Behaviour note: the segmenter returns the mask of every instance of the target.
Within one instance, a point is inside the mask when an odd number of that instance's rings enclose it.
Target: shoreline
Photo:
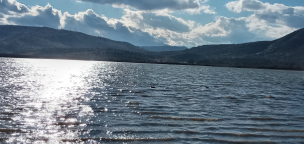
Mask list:
[[[274,70],[278,70],[295,71],[304,71],[304,69],[300,69],[284,68],[265,67],[248,67],[234,66],[230,66],[212,65],[202,65],[196,64],[178,63],[160,62],[143,62],[137,61],[139,62],[131,61],[123,61],[107,60],[103,60],[85,59],[78,59],[60,58],[50,58],[30,56],[23,55],[9,54],[0,54],[0,58],[9,58],[26,59],[38,59],[55,60],[63,60],[88,61],[114,62],[131,63],[136,63],[143,64],[141,63],[152,64],[169,65],[176,65],[193,66],[197,66],[214,67],[232,68],[236,68],[257,69]]]

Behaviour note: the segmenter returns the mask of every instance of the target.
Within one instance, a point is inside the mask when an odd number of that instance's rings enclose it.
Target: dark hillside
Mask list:
[[[77,32],[40,27],[8,26],[0,26],[0,56],[5,57],[15,57],[50,58],[91,60],[112,61],[135,62],[164,63],[185,64],[215,66],[240,67],[253,68],[262,68],[285,69],[304,70],[304,29],[301,29],[274,41],[264,41],[239,44],[205,45],[187,49],[184,47],[172,47],[168,46],[162,47],[145,47],[145,49],[135,46],[129,43],[110,40],[105,38],[92,36]],[[154,49],[151,51],[147,50]]]
[[[235,44],[209,45],[200,46],[189,49],[183,51],[171,53],[161,53],[165,57],[160,61],[166,61],[184,63],[194,63],[200,65],[225,66],[240,67],[265,68],[288,69],[304,69],[304,28],[294,32],[279,39],[273,41],[251,42],[253,43]]]
[[[49,28],[41,27],[35,27],[13,26],[0,26],[0,47],[2,52],[11,53],[20,53],[46,48],[100,48],[98,49],[109,48],[126,50],[142,52],[146,50],[140,48],[128,43],[124,42],[115,41],[100,37],[90,36],[82,33],[63,30],[57,30]]]
[[[185,50],[188,48],[186,47],[172,46],[144,46],[141,48],[143,48],[149,51],[156,52],[173,51],[178,51]]]

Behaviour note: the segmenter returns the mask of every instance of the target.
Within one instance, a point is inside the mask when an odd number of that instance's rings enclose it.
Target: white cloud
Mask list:
[[[255,15],[249,16],[251,17],[246,18],[247,26],[249,30],[254,32],[260,35],[260,36],[264,36],[267,41],[267,37],[268,39],[269,40],[276,39],[286,35],[298,29],[294,28],[293,28],[286,25],[276,25],[270,24],[265,21],[258,19]]]
[[[3,25],[8,24],[5,18],[5,15],[1,14],[0,15],[0,25]]]
[[[246,11],[258,11],[266,8],[264,4],[264,3],[261,2],[257,0],[240,0],[238,1],[233,1],[226,4],[226,6],[229,10],[234,12],[239,13],[245,10]]]
[[[99,35],[108,38],[121,41],[125,41],[130,42],[137,45],[164,45],[164,43],[155,39],[155,38],[149,35],[149,34],[138,29],[131,28],[127,27],[122,23],[120,21],[116,21],[111,24],[107,22],[111,20],[108,20],[106,17],[97,15],[93,10],[88,10],[85,12],[81,12],[77,14],[73,15],[71,15],[67,13],[65,13],[63,17],[63,21],[64,25],[63,24],[62,28],[67,29],[69,29],[86,33],[99,36]]]
[[[193,9],[186,9],[185,11],[191,14],[201,14],[201,12],[203,12],[207,14],[216,14],[216,12],[214,11],[215,10],[210,7],[211,6],[202,5],[200,7]]]
[[[18,1],[12,0],[0,0],[0,13],[7,14],[13,14],[24,13],[29,12],[29,9],[23,4],[16,2]]]
[[[293,28],[303,28],[304,20],[304,7],[294,7],[286,6],[282,4],[277,4],[277,3],[272,5],[268,3],[262,3],[261,1],[257,0],[238,0],[240,1],[235,1],[227,3],[226,6],[229,10],[239,13],[243,11],[249,11],[254,12],[253,16],[251,16],[250,20],[253,17],[262,21],[266,22],[267,25],[273,24],[279,26],[287,26]]]
[[[160,29],[152,30],[154,29],[148,29],[149,33],[153,33],[153,34],[167,39],[169,45],[185,45],[191,47],[200,45],[205,44],[213,44],[234,43],[238,43],[252,41],[261,40],[265,37],[260,37],[254,32],[249,30],[247,26],[246,18],[237,18],[239,19],[231,18],[221,17],[215,21],[217,22],[207,24],[206,26],[199,25],[190,31],[185,33],[181,33]]]
[[[21,15],[16,15],[8,17],[7,20],[12,23],[19,25],[32,26],[44,26],[54,28],[59,28],[61,24],[60,21],[60,20],[62,16],[61,11],[54,9],[51,5],[47,5],[44,7],[38,6],[32,7],[29,11],[25,12]]]
[[[132,27],[144,30],[150,28],[156,29],[157,28],[164,29],[172,31],[181,32],[189,32],[192,27],[194,27],[195,22],[191,21],[186,21],[180,18],[175,17],[166,13],[154,13],[142,11],[134,11],[126,9],[124,13],[125,13],[121,21],[126,25],[130,27]]]
[[[194,30],[195,33],[206,41],[213,43],[237,43],[251,41],[255,40],[257,37],[250,31],[246,25],[246,22],[244,18],[240,18],[236,19],[237,18],[232,18],[220,17],[215,23],[211,23],[205,26],[201,26]]]
[[[215,11],[209,8],[211,7],[204,5],[208,0],[160,0],[162,1],[156,0],[79,0],[77,1],[86,2],[90,2],[100,4],[110,4],[117,8],[130,9],[140,10],[145,11],[157,11],[162,10],[173,11],[177,11],[184,10],[192,14],[197,14],[201,13],[202,10],[204,13],[215,14]]]

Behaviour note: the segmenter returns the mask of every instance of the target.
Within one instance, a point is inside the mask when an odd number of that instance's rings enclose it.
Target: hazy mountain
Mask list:
[[[187,49],[184,47],[148,47],[140,48],[129,43],[110,40],[105,38],[90,36],[82,33],[41,27],[7,26],[0,26],[0,56],[5,57],[20,57],[74,59],[112,61],[135,62],[163,63],[188,64],[216,66],[245,67],[252,68],[264,68],[287,69],[304,70],[304,29],[296,31],[279,39],[272,41],[253,42],[249,43],[239,44],[207,45]],[[146,49],[153,49],[153,52]],[[156,51],[163,51],[161,52],[155,52]]]
[[[172,46],[143,46],[141,47],[149,51],[155,52],[170,51],[178,51],[185,50],[188,48],[186,47]]]
[[[239,67],[264,68],[294,69],[304,69],[304,28],[294,32],[279,39],[273,41],[251,42],[253,43],[235,44],[211,45],[201,46],[174,53],[163,53],[165,56],[164,61],[167,61],[183,63],[194,63],[200,65],[228,66]]]

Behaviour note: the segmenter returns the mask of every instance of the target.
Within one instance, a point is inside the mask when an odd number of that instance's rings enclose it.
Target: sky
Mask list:
[[[161,46],[165,45],[193,47],[212,44],[230,44],[270,40],[274,40],[299,29],[304,28],[304,0],[0,0],[0,25],[18,25],[27,26],[50,27],[56,29],[63,29],[85,33],[90,35],[99,36],[115,40],[129,42],[138,46]]]

